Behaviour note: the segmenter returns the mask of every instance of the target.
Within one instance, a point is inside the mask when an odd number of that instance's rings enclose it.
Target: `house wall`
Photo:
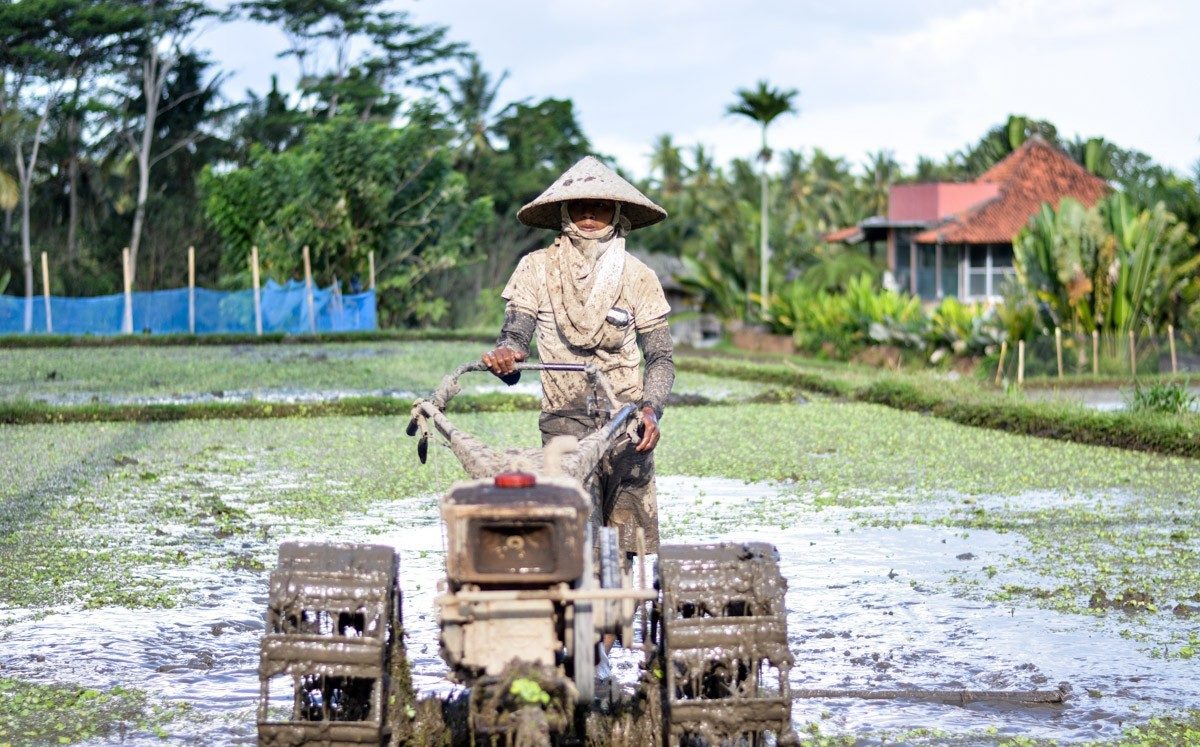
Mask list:
[[[999,184],[990,182],[952,183],[946,182],[893,185],[889,191],[888,220],[893,222],[912,221],[938,221],[996,196],[999,192]]]

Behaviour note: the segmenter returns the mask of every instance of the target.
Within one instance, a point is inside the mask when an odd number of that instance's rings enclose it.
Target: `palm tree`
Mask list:
[[[793,102],[798,93],[795,89],[778,89],[770,87],[766,80],[760,80],[756,89],[740,89],[735,92],[739,100],[727,107],[727,114],[744,116],[758,123],[761,128],[763,142],[758,156],[762,163],[761,184],[760,282],[761,292],[761,311],[765,316],[768,306],[768,271],[770,255],[768,240],[768,181],[767,166],[772,154],[767,143],[767,128],[774,119],[783,114],[797,112]]]
[[[662,134],[655,140],[650,158],[651,162],[651,168],[660,175],[660,188],[665,195],[673,195],[679,192],[683,183],[684,166],[680,149],[673,142],[671,135],[667,134]]]
[[[447,94],[450,113],[461,131],[461,157],[468,172],[481,153],[491,151],[493,147],[488,136],[499,90],[508,77],[508,71],[503,72],[493,83],[491,75],[485,71],[477,58],[471,57],[467,62],[464,72],[452,80],[456,90]]]

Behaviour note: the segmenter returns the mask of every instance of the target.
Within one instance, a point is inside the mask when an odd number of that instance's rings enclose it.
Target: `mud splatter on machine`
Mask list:
[[[615,529],[591,527],[591,478],[602,457],[637,426],[634,405],[616,408],[607,380],[595,367],[572,364],[521,364],[521,370],[576,371],[591,383],[593,407],[610,415],[607,424],[582,440],[558,438],[540,450],[494,450],[453,425],[444,413],[462,374],[486,369],[472,362],[451,373],[429,399],[416,401],[407,433],[419,437],[418,454],[425,461],[431,424],[462,464],[471,479],[454,484],[440,502],[446,533],[446,575],[437,598],[441,653],[454,679],[470,691],[456,720],[447,704],[414,698],[404,647],[398,559],[394,548],[376,545],[285,543],[272,577],[260,666],[259,744],[265,747],[301,746],[466,744],[529,745],[751,745],[792,742],[784,582],[774,547],[763,543],[661,546],[652,580],[644,550],[633,561],[641,571],[636,587],[632,565],[620,556]],[[637,692],[612,700],[595,697],[595,667],[603,637],[610,634],[632,649],[639,637],[643,658]]]

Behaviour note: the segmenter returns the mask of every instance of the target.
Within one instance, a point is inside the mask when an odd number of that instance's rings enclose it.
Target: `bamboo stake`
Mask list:
[[[1025,340],[1018,340],[1018,365],[1017,380],[1018,386],[1023,385],[1024,379],[1025,357]]]
[[[1001,384],[1007,350],[1007,341],[1006,339],[1002,341],[999,357],[999,361],[995,377],[995,385],[998,386]]]
[[[1095,377],[1099,377],[1099,330],[1093,329],[1092,334],[1093,370],[1093,374]]]
[[[189,286],[188,299],[188,326],[189,334],[195,335],[195,253],[194,246],[188,246],[188,282]]]
[[[1055,327],[1055,333],[1056,349],[1057,361],[1058,377],[1061,381],[1064,376],[1064,371],[1062,345],[1062,335],[1060,327]]]
[[[313,286],[311,268],[310,254],[308,245],[303,246],[303,259],[305,276],[306,294],[306,299],[309,321],[310,332],[316,332],[316,322],[314,308]]]
[[[1171,362],[1172,375],[1178,375],[1178,362],[1174,329],[1173,325],[1168,325],[1168,337]]]
[[[122,332],[125,334],[132,334],[133,329],[132,298],[132,279],[130,276],[130,251],[129,247],[124,247],[122,254],[124,298],[124,309],[122,325]]]
[[[255,319],[255,330],[257,335],[261,336],[263,333],[261,299],[259,262],[257,245],[252,246],[250,261],[252,276]]]
[[[374,250],[370,250],[368,255],[369,267],[369,290],[375,290],[376,286],[376,276]]]
[[[1131,368],[1131,376],[1136,378],[1136,357],[1135,336],[1134,329],[1129,329],[1129,352]]]
[[[42,280],[45,310],[46,326],[46,332],[50,335],[53,331],[48,264],[48,258],[47,253],[43,251],[41,255]]]

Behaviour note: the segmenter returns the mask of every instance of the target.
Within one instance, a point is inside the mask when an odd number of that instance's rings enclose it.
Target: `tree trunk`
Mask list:
[[[135,285],[138,254],[142,231],[144,226],[149,187],[149,174],[148,151],[145,143],[143,149],[138,155],[139,174],[138,193],[130,243],[130,271],[131,284]],[[146,132],[151,132],[148,126]]]
[[[770,152],[767,148],[767,125],[762,125],[762,225],[760,229],[761,234],[758,240],[758,261],[760,265],[758,281],[758,287],[762,293],[762,299],[760,303],[763,319],[767,318],[767,301],[769,293],[767,276],[770,268],[770,247],[767,240],[767,230],[769,225],[767,217],[767,163],[770,159]]]
[[[31,180],[22,172],[21,177],[21,226],[22,256],[25,298],[23,326],[24,333],[30,333],[32,329],[33,287],[33,276],[31,255],[30,228],[30,194]],[[20,171],[24,172],[24,165],[22,161]],[[18,161],[24,157],[18,152]]]
[[[69,150],[68,163],[69,207],[67,241],[67,262],[73,266],[77,258],[78,248],[79,202],[78,200],[79,174],[78,143],[79,123],[77,115],[72,115],[68,122],[68,146]]]
[[[139,172],[138,191],[130,242],[130,264],[129,271],[131,286],[136,284],[138,254],[146,213],[146,203],[148,198],[151,161],[150,155],[156,124],[157,113],[166,76],[172,65],[170,61],[161,59],[155,47],[151,45],[149,56],[143,63],[143,78],[142,85],[146,108],[140,148],[134,148]]]
[[[41,140],[54,98],[52,93],[45,102],[45,108],[34,132],[34,139],[29,158],[26,165],[23,147],[19,142],[14,152],[21,193],[22,215],[22,254],[25,288],[24,332],[29,333],[32,329],[32,310],[33,278],[31,252],[30,223],[30,198],[33,174],[36,166]]]

